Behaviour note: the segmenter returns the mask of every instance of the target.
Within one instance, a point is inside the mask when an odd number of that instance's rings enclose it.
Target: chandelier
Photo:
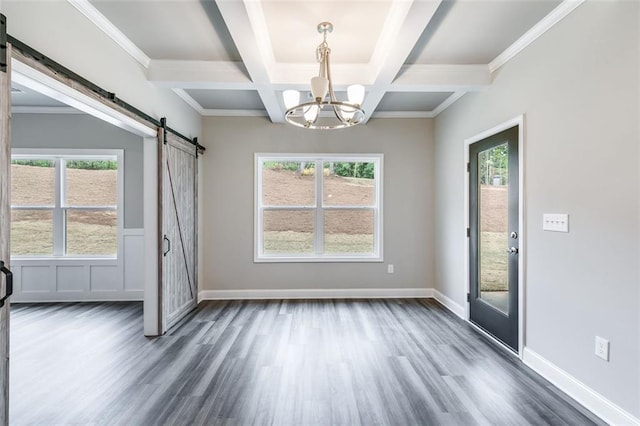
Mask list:
[[[323,22],[317,25],[318,32],[323,35],[323,40],[316,50],[316,58],[320,65],[318,76],[311,78],[311,90],[313,101],[300,103],[300,92],[296,90],[284,90],[283,95],[284,104],[287,109],[285,113],[285,120],[292,125],[309,129],[338,129],[357,125],[363,121],[365,114],[361,107],[365,91],[364,86],[358,84],[349,86],[347,90],[348,102],[338,101],[334,92],[330,69],[330,56],[331,50],[327,43],[327,34],[333,32],[333,25],[328,22]]]

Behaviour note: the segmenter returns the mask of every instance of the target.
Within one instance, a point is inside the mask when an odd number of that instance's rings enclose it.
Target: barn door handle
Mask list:
[[[163,256],[166,256],[169,252],[171,249],[171,241],[166,237],[168,236],[164,235],[164,240],[167,244],[166,245],[167,248],[166,249],[163,253]]]
[[[13,274],[9,269],[5,267],[5,263],[2,261],[0,261],[0,270],[6,277],[6,292],[4,296],[0,300],[0,307],[4,306],[6,300],[12,295],[13,291]]]

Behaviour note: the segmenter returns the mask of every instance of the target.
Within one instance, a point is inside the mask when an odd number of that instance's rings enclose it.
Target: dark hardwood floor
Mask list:
[[[510,355],[499,349],[431,299],[395,299],[385,300],[226,301],[202,303],[186,321],[163,337],[150,339],[142,335],[142,303],[99,303],[12,305],[11,341],[11,389],[10,418],[11,424],[115,424],[138,425],[154,424],[359,425],[431,425],[602,424],[599,420]]]

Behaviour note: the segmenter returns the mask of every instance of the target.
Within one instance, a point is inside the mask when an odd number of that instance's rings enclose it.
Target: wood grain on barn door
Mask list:
[[[2,66],[0,73],[0,261],[4,262],[5,268],[9,268],[10,254],[10,159],[11,152],[10,122],[10,107],[11,79],[10,68],[11,46],[6,44],[6,50],[3,45]],[[0,425],[8,424],[9,380],[9,317],[10,305],[8,299],[0,309]],[[2,43],[6,43],[6,17],[0,14],[0,31]],[[6,295],[7,287],[6,278],[1,278],[0,297]]]
[[[196,147],[170,134],[164,133],[160,157],[162,174],[161,214],[163,250],[162,255],[162,286],[161,290],[162,322],[162,331],[167,331],[197,305],[197,278],[196,271],[197,245],[196,241],[197,211],[197,170]]]

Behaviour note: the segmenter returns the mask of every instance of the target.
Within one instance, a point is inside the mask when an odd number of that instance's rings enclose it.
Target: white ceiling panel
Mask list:
[[[511,1],[501,0],[480,1],[471,0],[444,1],[407,59],[406,64],[485,64],[489,63],[562,2],[558,0],[526,1],[518,0]]]
[[[331,48],[331,60],[336,63],[366,63],[370,61],[391,7],[392,1],[337,1],[333,0],[317,1],[302,1],[262,0],[262,7],[267,28],[273,49],[273,54],[277,62],[292,63],[312,63],[316,61],[315,49],[322,41],[322,36],[317,31],[317,25],[321,22],[328,21],[334,25],[334,31],[328,35],[328,43]]]
[[[205,109],[243,110],[263,110],[264,106],[257,92],[253,90],[208,90],[193,89],[184,91],[189,95]]]
[[[216,5],[214,1],[198,0],[171,0],[167,1],[149,0],[124,1],[104,0],[91,0],[91,4],[122,32],[139,48],[148,56],[153,59],[202,60],[225,61],[239,61],[240,57]]]
[[[386,112],[397,111],[427,112],[432,111],[438,107],[443,102],[453,94],[450,92],[426,92],[422,93],[406,92],[387,92],[377,107],[376,111],[382,111]]]

